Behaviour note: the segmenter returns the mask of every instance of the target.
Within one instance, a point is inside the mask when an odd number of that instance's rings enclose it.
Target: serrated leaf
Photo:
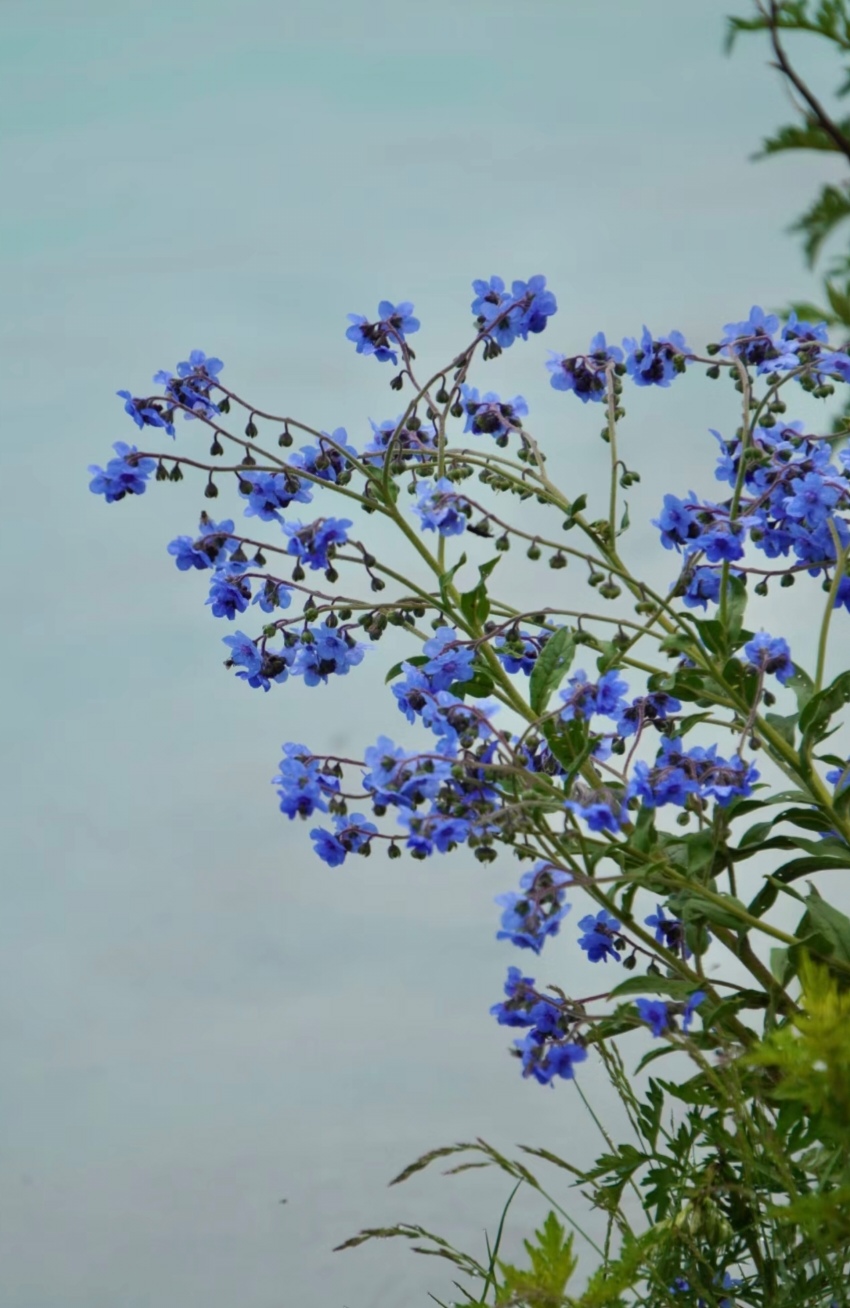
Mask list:
[[[850,197],[846,189],[830,184],[823,186],[818,197],[805,213],[793,224],[791,230],[801,233],[804,237],[803,248],[809,267],[813,266],[824,242],[838,225],[850,217]],[[845,309],[833,300],[830,287],[827,282],[827,293],[835,311],[846,322],[845,313],[850,311],[850,300]],[[841,302],[847,299],[836,292],[837,301]]]
[[[560,684],[572,664],[576,649],[575,633],[572,629],[564,627],[554,633],[542,648],[536,660],[530,676],[529,699],[532,710],[538,715],[542,715],[546,710],[550,697]]]

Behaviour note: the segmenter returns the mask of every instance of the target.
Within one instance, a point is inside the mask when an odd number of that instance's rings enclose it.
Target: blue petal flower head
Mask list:
[[[802,477],[792,480],[789,488],[792,493],[785,501],[783,506],[785,515],[793,520],[802,522],[811,527],[816,527],[826,522],[838,502],[847,498],[847,487],[828,481],[818,472],[810,472]]]
[[[733,524],[727,520],[714,521],[709,530],[704,530],[699,539],[699,544],[709,562],[713,563],[736,562],[744,556],[744,531],[740,524]]]
[[[786,684],[794,674],[794,666],[791,660],[789,646],[782,637],[772,637],[767,633],[761,630],[744,647],[744,652],[751,667],[769,675],[775,675],[780,683]]]
[[[522,876],[520,893],[508,892],[495,897],[495,902],[504,910],[501,920],[501,929],[497,934],[497,940],[507,939],[519,947],[531,949],[539,954],[548,936],[559,933],[561,922],[572,907],[564,901],[564,887],[570,880],[564,872],[540,861],[532,871]]]
[[[393,681],[392,688],[400,710],[412,724],[428,702],[431,694],[431,680],[415,665],[404,661],[402,668],[404,679]]]
[[[393,457],[400,460],[417,462],[431,455],[437,448],[435,424],[416,421],[409,425],[413,420],[408,416],[408,422],[404,422],[404,414],[394,419],[388,419],[378,424],[370,419],[373,435],[372,441],[364,448],[364,456],[376,456],[364,460],[373,464],[382,460],[391,442],[393,446]]]
[[[132,417],[137,426],[141,429],[147,425],[165,430],[168,435],[175,437],[175,429],[169,417],[158,409],[154,403],[146,399],[135,398],[128,390],[120,390],[116,394],[125,400],[125,412]]]
[[[599,680],[596,687],[595,702],[594,710],[596,714],[616,719],[624,706],[624,697],[628,692],[629,686],[624,680],[620,679],[616,671],[612,670],[604,674]]]
[[[241,631],[237,631],[231,635],[224,637],[223,641],[231,650],[228,663],[245,669],[249,676],[258,674],[262,666],[263,660],[261,651],[254,640]]]
[[[653,520],[652,525],[658,527],[661,533],[661,542],[665,549],[678,549],[682,546],[689,546],[701,535],[702,531],[697,514],[697,498],[694,492],[690,492],[689,501],[684,501],[671,494],[664,495],[662,512],[657,520]]]
[[[565,706],[560,715],[561,721],[567,722],[577,719],[589,718],[595,709],[596,686],[589,681],[587,674],[584,670],[579,670],[567,680],[569,689],[560,691],[559,695]]]
[[[644,919],[645,923],[654,929],[656,941],[675,953],[681,954],[686,959],[692,955],[685,942],[684,925],[682,921],[674,917],[667,917],[662,905],[656,904],[656,913]]]
[[[220,359],[206,355],[204,351],[196,349],[191,352],[188,360],[178,363],[176,367],[177,375],[182,378],[193,377],[200,377],[212,380],[216,378],[224,366]]]
[[[496,393],[488,391],[482,397],[477,388],[464,384],[461,387],[460,402],[466,414],[464,432],[475,434],[487,434],[497,438],[497,442],[503,442],[510,434],[521,429],[522,423],[521,419],[528,415],[528,404],[522,396],[516,396],[510,401],[502,401]]]
[[[240,473],[240,492],[248,501],[245,511],[245,517],[256,516],[263,521],[282,521],[279,510],[294,502],[309,503],[312,499],[312,493],[306,484],[290,472],[275,473],[247,471]]]
[[[470,511],[468,503],[458,492],[452,482],[445,477],[433,482],[424,481],[419,483],[419,494],[413,509],[420,519],[423,529],[437,531],[441,536],[446,537],[462,534],[466,528],[468,515]]]
[[[346,429],[340,426],[331,433],[322,432],[318,445],[305,445],[289,459],[290,464],[312,474],[329,483],[336,484],[344,474],[348,473],[353,465],[351,460],[358,458],[357,451],[349,441]]]
[[[278,787],[280,811],[291,819],[296,817],[307,818],[317,811],[328,812],[328,798],[338,795],[340,783],[337,777],[322,771],[320,762],[304,745],[291,742],[285,744],[279,772],[271,782]]]
[[[679,700],[662,691],[656,691],[633,699],[631,703],[621,708],[616,724],[617,734],[623,738],[636,734],[648,723],[655,723],[668,720],[673,715],[679,712],[682,706]]]
[[[212,418],[219,412],[218,406],[210,401],[210,393],[223,366],[221,360],[207,356],[202,350],[192,350],[189,359],[176,364],[176,375],[162,369],[154,375],[153,382],[165,386],[169,399],[184,410],[184,417],[190,419],[196,416]]]
[[[299,562],[315,570],[328,570],[337,548],[348,543],[347,529],[353,525],[350,520],[330,518],[323,518],[306,525],[300,523],[284,523],[284,531],[289,536],[288,553],[298,558]]]
[[[668,1007],[666,1003],[659,999],[637,998],[636,1006],[640,1020],[650,1026],[654,1037],[660,1037],[670,1023]]]
[[[322,828],[311,829],[310,836],[314,843],[314,850],[322,860],[332,867],[341,865],[349,853],[369,852],[371,837],[377,833],[377,827],[360,814],[343,815],[339,814],[333,817],[335,832],[330,832]]]
[[[197,538],[185,535],[176,538],[167,545],[167,552],[174,557],[178,570],[185,571],[192,569],[202,570],[211,568],[214,564],[209,554],[203,547],[199,548]]]
[[[721,574],[719,570],[703,566],[695,569],[688,577],[685,590],[682,596],[683,602],[689,608],[701,607],[706,610],[708,602],[719,603],[721,580]]]
[[[668,387],[673,379],[684,370],[685,360],[691,353],[681,333],[673,330],[666,338],[654,339],[648,329],[644,326],[640,342],[634,338],[624,338],[625,364],[627,373],[637,385]]]
[[[569,690],[558,692],[565,705],[560,716],[562,721],[566,722],[589,717],[594,714],[617,718],[624,704],[623,697],[628,689],[627,683],[620,679],[615,671],[606,672],[597,683],[590,683],[586,673],[580,669],[568,681]]]
[[[458,643],[458,633],[453,627],[439,627],[433,637],[423,644],[423,653],[429,656],[429,661],[423,665],[423,671],[428,676],[430,687],[434,690],[448,690],[453,683],[468,681],[472,677],[474,658],[474,651]]]
[[[419,329],[420,323],[413,315],[413,303],[401,301],[397,306],[388,301],[381,301],[378,308],[379,319],[371,323],[364,315],[348,314],[349,327],[346,332],[346,338],[354,342],[358,353],[366,355],[374,355],[379,362],[389,361],[396,365],[397,357],[393,346],[406,341],[406,337]]]
[[[237,614],[245,611],[250,603],[252,594],[250,583],[246,580],[216,571],[211,581],[209,594],[206,604],[212,607],[213,616],[233,620]]]
[[[587,954],[590,962],[607,961],[609,956],[620,962],[620,954],[617,947],[621,923],[604,909],[595,916],[587,915],[579,923],[579,929],[584,933],[579,939],[579,945]]]
[[[538,1002],[534,992],[535,982],[534,978],[523,976],[519,968],[512,966],[508,970],[504,990],[507,1000],[494,1005],[489,1010],[501,1025],[524,1027],[534,1025],[534,1021],[530,1016],[530,1012]]]
[[[307,686],[314,686],[322,682],[326,684],[330,675],[346,675],[351,667],[357,666],[363,659],[364,647],[360,645],[340,627],[330,627],[326,621],[320,625],[308,627],[310,642],[300,644],[293,669],[296,674],[302,675]]]
[[[591,341],[588,354],[570,357],[552,352],[546,366],[551,375],[550,382],[553,388],[574,393],[585,403],[589,401],[603,401],[606,393],[606,371],[610,363],[619,364],[623,363],[623,354],[619,347],[608,345],[604,333],[598,333]]]
[[[534,275],[526,282],[516,280],[512,283],[511,298],[517,303],[517,307],[512,313],[516,333],[524,340],[531,334],[538,334],[544,330],[550,317],[557,313],[557,304],[555,296],[546,286],[546,278],[542,275]]]
[[[137,448],[119,440],[112,445],[117,457],[110,460],[105,469],[91,464],[87,470],[94,475],[88,487],[93,494],[103,494],[107,503],[118,502],[129,494],[141,495],[145,492],[148,478],[153,474],[157,466],[155,458],[140,457]]]
[[[783,340],[804,343],[828,343],[828,327],[825,321],[815,324],[803,320],[799,320],[795,311],[792,311],[782,329],[781,333]]]
[[[250,687],[268,692],[273,682],[280,683],[287,681],[297,649],[284,646],[283,650],[275,651],[259,647],[241,632],[237,632],[234,636],[223,638],[225,642],[231,646],[232,653],[225,666],[242,666],[235,675],[246,682]],[[254,644],[254,652],[249,648]]]
[[[574,1079],[574,1065],[587,1060],[587,1051],[583,1046],[570,1042],[550,1044],[534,1032],[530,1032],[524,1039],[516,1041],[516,1046],[520,1053],[524,1077],[532,1076],[541,1084],[551,1084],[555,1077]]]
[[[850,783],[850,761],[841,768],[835,768],[826,773],[826,781],[834,787],[836,795],[842,793]]]
[[[696,1010],[707,997],[705,992],[699,990],[692,993],[685,1003],[682,1018],[682,1023],[683,1029],[687,1032],[690,1028]]]
[[[589,830],[597,832],[610,831],[616,833],[628,819],[628,813],[612,799],[606,800],[592,798],[584,803],[573,800],[564,801],[564,807],[583,819],[587,823]]]
[[[774,315],[767,315],[760,306],[753,306],[747,321],[726,324],[720,344],[755,368],[758,373],[778,371],[797,367],[800,363],[795,348],[796,342],[782,337],[779,330],[779,319]]]

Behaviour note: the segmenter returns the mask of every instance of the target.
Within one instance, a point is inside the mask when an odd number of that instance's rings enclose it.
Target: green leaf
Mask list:
[[[501,554],[496,557],[479,567],[479,583],[471,590],[462,594],[460,598],[460,605],[463,615],[473,627],[482,625],[488,619],[490,607],[486,584],[487,579],[501,559]]]
[[[845,671],[838,675],[828,687],[812,697],[800,716],[799,726],[802,733],[801,753],[805,755],[820,741],[827,736],[832,715],[850,701],[850,671]]]
[[[430,661],[429,655],[413,655],[402,662],[398,662],[391,667],[385,678],[385,684],[387,684],[400,674],[403,669],[404,663],[420,666]]]
[[[467,557],[464,552],[452,568],[443,573],[439,578],[438,583],[441,596],[445,605],[449,603],[449,598],[448,590],[452,583],[455,575],[464,565],[467,561]]]
[[[850,965],[850,918],[823,899],[815,887],[811,884],[806,902],[807,910],[795,934],[799,935],[810,930],[823,937],[829,943],[829,956]]]
[[[753,156],[756,159],[787,150],[806,150],[838,152],[838,147],[834,140],[816,121],[810,119],[803,125],[787,125],[780,128],[773,136],[765,138],[760,152]],[[850,121],[837,124],[844,131],[850,134]]]
[[[489,673],[482,669],[472,678],[464,682],[454,682],[450,689],[451,693],[460,698],[467,696],[474,698],[485,698],[492,694],[494,689],[494,682]]]
[[[754,916],[762,916],[775,902],[782,887],[796,880],[821,870],[846,870],[850,865],[850,851],[842,857],[824,855],[795,859],[787,863],[771,874],[749,905],[748,910]]]
[[[748,594],[745,582],[742,578],[730,574],[728,579],[726,597],[726,604],[728,631],[732,649],[736,648],[742,635],[743,620],[747,604]]]
[[[767,711],[765,715],[765,722],[774,729],[788,745],[793,748],[795,744],[798,714],[782,715]]]
[[[558,1220],[554,1212],[550,1210],[542,1227],[536,1231],[534,1242],[524,1240],[524,1246],[531,1263],[530,1269],[520,1269],[510,1264],[498,1262],[504,1283],[497,1294],[496,1304],[527,1302],[538,1308],[562,1308],[566,1286],[577,1266],[578,1261],[572,1251],[573,1237]]]
[[[814,682],[805,670],[794,664],[794,671],[791,677],[786,681],[785,685],[792,690],[796,697],[798,710],[800,713],[805,708],[815,692]]]
[[[530,678],[529,697],[531,708],[536,714],[541,715],[545,712],[551,695],[558,687],[572,664],[576,648],[575,631],[564,626],[554,633],[542,648],[532,670]]]
[[[613,999],[634,994],[665,994],[676,1000],[686,1000],[696,988],[692,982],[658,975],[653,973],[640,976],[630,976],[610,991],[609,998]]]
[[[814,265],[824,242],[838,225],[850,217],[850,197],[846,189],[830,184],[823,186],[817,199],[810,207],[792,226],[791,230],[801,233],[804,238],[803,246],[806,259],[810,267]],[[843,316],[842,310],[833,302],[834,311]],[[832,302],[828,283],[827,292]]]

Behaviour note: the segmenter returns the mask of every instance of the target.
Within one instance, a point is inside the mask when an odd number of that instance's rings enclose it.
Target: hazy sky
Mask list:
[[[424,325],[416,349],[439,364],[465,342],[472,277],[548,275],[562,306],[546,337],[494,366],[485,383],[529,396],[535,426],[571,488],[594,483],[598,422],[547,388],[544,347],[578,350],[602,327],[615,337],[647,323],[703,341],[756,301],[771,305],[812,289],[786,228],[821,166],[799,161],[755,166],[747,158],[787,107],[755,41],[729,61],[720,54],[727,0],[429,0],[61,0],[5,0],[0,17],[2,368],[5,711],[0,1217],[0,1300],[9,1308],[410,1308],[448,1285],[440,1266],[388,1245],[334,1256],[329,1249],[360,1226],[402,1217],[444,1230],[480,1250],[507,1188],[486,1173],[385,1191],[388,1178],[424,1149],[481,1133],[499,1146],[540,1142],[583,1161],[597,1148],[571,1086],[548,1093],[522,1082],[488,1013],[513,955],[495,941],[492,896],[515,881],[510,861],[485,869],[463,857],[424,864],[371,859],[331,872],[311,856],[307,830],[280,817],[270,784],[284,739],[352,750],[402,721],[381,686],[384,649],[326,691],[251,692],[222,668],[224,626],[209,617],[200,580],[175,572],[164,545],[196,524],[200,485],[165,486],[111,508],[88,494],[86,467],[135,434],[113,392],[144,393],[151,374],[199,347],[223,357],[236,390],[328,429],[344,424],[355,438],[399,407],[379,366],[357,358],[343,335],[347,311],[371,312],[379,298],[413,298]],[[646,522],[664,490],[714,486],[707,426],[735,423],[728,401],[697,380],[693,390],[636,402],[627,455],[646,475],[637,503]],[[548,957],[546,978],[580,990],[588,982],[570,930]]]

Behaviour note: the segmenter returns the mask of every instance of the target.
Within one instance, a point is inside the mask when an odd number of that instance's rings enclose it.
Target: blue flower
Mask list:
[[[665,1029],[669,1026],[669,1014],[667,1004],[659,999],[637,998],[636,1005],[641,1021],[650,1026],[654,1037],[660,1037]]]
[[[682,1024],[683,1028],[686,1032],[690,1029],[696,1009],[707,997],[705,992],[699,990],[692,993],[685,1003],[682,1016],[683,1017]]]
[[[378,308],[379,319],[371,323],[364,315],[348,314],[349,327],[346,332],[346,338],[354,342],[358,353],[366,355],[374,355],[379,362],[390,361],[395,365],[397,361],[397,356],[392,346],[405,341],[407,336],[416,332],[421,325],[413,315],[413,303],[401,301],[397,306],[388,301],[381,301]]]
[[[251,638],[241,631],[237,631],[231,635],[224,637],[223,641],[231,650],[228,663],[245,669],[249,676],[253,676],[259,673],[263,662],[262,654],[257,644]]]
[[[604,333],[599,333],[591,340],[588,355],[570,357],[552,352],[546,366],[551,374],[550,383],[554,389],[574,392],[583,402],[604,400],[606,390],[606,371],[610,363],[619,364],[623,362],[623,353],[617,346],[608,346]]]
[[[327,682],[329,675],[346,675],[350,669],[360,663],[364,655],[364,647],[358,644],[342,628],[329,626],[327,621],[320,625],[308,627],[309,641],[300,645],[293,671],[303,676],[306,684],[312,686]]]
[[[616,946],[621,946],[618,936],[621,926],[619,921],[603,909],[596,916],[586,915],[579,923],[579,928],[584,934],[579,939],[579,947],[586,951],[590,962],[607,961],[609,956],[620,962],[620,954]]]
[[[156,460],[148,457],[140,457],[137,448],[119,440],[112,445],[117,457],[110,460],[105,469],[95,465],[90,465],[88,471],[94,475],[89,487],[93,494],[103,494],[107,503],[117,502],[129,494],[142,495],[146,489],[147,480],[156,469]]]
[[[528,405],[522,396],[516,396],[512,401],[502,401],[496,393],[487,391],[482,397],[477,388],[464,384],[461,388],[460,402],[466,414],[464,432],[476,434],[487,434],[497,438],[497,442],[505,441],[508,436],[522,427],[521,419],[528,414]]]
[[[850,783],[850,761],[842,767],[830,770],[826,775],[827,782],[835,787],[836,794],[843,792]]]
[[[594,714],[617,718],[623,706],[623,695],[628,689],[627,683],[620,679],[615,671],[606,672],[596,684],[590,683],[585,672],[580,670],[568,680],[569,690],[558,692],[565,705],[560,716],[563,722],[589,717]]]
[[[532,1030],[523,1040],[516,1041],[516,1046],[520,1053],[524,1076],[532,1076],[541,1084],[550,1084],[555,1077],[574,1079],[574,1065],[586,1060],[587,1052],[584,1047],[573,1042],[553,1043],[544,1043],[538,1034]]]
[[[802,521],[813,528],[824,523],[839,500],[846,496],[846,488],[840,488],[829,482],[820,474],[814,471],[791,481],[789,489],[794,493],[785,500],[783,508],[786,516],[794,520]]]
[[[523,976],[520,969],[512,965],[508,970],[504,990],[507,1000],[492,1006],[489,1011],[497,1020],[499,1024],[517,1027],[525,1027],[534,1025],[534,1019],[529,1015],[538,1002],[534,990],[535,982],[533,978]]]
[[[212,606],[212,612],[215,617],[225,617],[232,621],[237,614],[246,610],[251,600],[251,588],[249,582],[236,576],[230,576],[216,572],[211,580],[209,596],[205,603]]]
[[[611,799],[591,798],[586,802],[568,800],[564,802],[564,807],[582,818],[587,824],[590,831],[601,832],[606,830],[617,833],[628,818],[628,813]]]
[[[690,608],[701,607],[705,610],[709,601],[715,603],[719,601],[721,581],[721,574],[719,570],[707,567],[698,567],[691,573],[687,574],[686,587],[682,596],[684,604]]]
[[[526,282],[515,279],[509,293],[502,278],[494,276],[489,281],[477,280],[472,283],[475,296],[471,306],[479,331],[492,339],[502,348],[507,348],[518,338],[527,339],[528,335],[543,332],[549,318],[558,310],[554,295],[546,287],[546,278],[536,274]]]
[[[670,720],[670,716],[680,711],[682,706],[679,701],[663,691],[656,691],[636,698],[629,704],[622,708],[616,723],[617,734],[622,737],[633,735],[643,728],[644,724]]]
[[[645,923],[654,929],[656,941],[675,953],[680,953],[686,959],[692,955],[685,942],[683,922],[675,917],[667,917],[662,905],[656,904],[656,913],[644,919]]]
[[[522,875],[520,892],[507,892],[496,897],[495,902],[504,909],[501,920],[501,929],[496,935],[497,940],[507,939],[519,947],[532,949],[536,953],[540,953],[546,939],[558,933],[563,919],[570,910],[570,905],[564,902],[564,887],[571,879],[560,870],[542,861],[530,872]]]
[[[695,492],[690,492],[690,502],[684,501],[671,494],[665,494],[663,502],[663,507],[659,519],[653,520],[653,525],[658,527],[661,533],[661,542],[665,549],[679,549],[683,545],[687,546],[699,536],[702,531],[694,505],[696,499]]]
[[[352,466],[351,459],[357,459],[357,450],[349,443],[346,428],[339,427],[330,434],[323,432],[318,445],[307,445],[291,456],[289,461],[292,466],[300,468],[331,484],[336,484],[345,479]]]
[[[468,503],[456,490],[452,482],[445,477],[433,482],[420,482],[418,498],[414,506],[414,511],[419,517],[423,528],[427,530],[436,530],[443,538],[463,533],[467,524],[467,519],[471,511]]]
[[[691,354],[681,332],[672,331],[668,337],[654,340],[648,329],[644,326],[641,341],[629,337],[623,341],[626,368],[629,375],[638,386],[658,385],[665,388],[684,368],[685,357]]]
[[[782,637],[772,637],[767,633],[761,630],[743,647],[750,666],[765,673],[776,676],[779,683],[786,684],[794,674],[794,666],[791,660],[789,646]]]
[[[473,673],[474,651],[458,643],[458,632],[452,627],[439,627],[431,639],[424,643],[423,652],[429,656],[429,661],[423,665],[423,672],[428,676],[430,687],[434,690],[448,690],[452,684],[469,680]]]
[[[245,517],[256,516],[265,521],[282,521],[279,510],[294,502],[309,503],[312,499],[312,492],[297,476],[287,471],[278,473],[245,471],[240,474],[240,492],[248,501],[245,511]]]
[[[175,437],[175,430],[170,418],[156,407],[156,403],[148,400],[133,397],[128,390],[120,390],[116,394],[125,400],[125,412],[129,414],[140,429],[147,425],[165,430],[168,435]]]
[[[343,815],[339,814],[334,816],[335,833],[322,828],[314,828],[309,834],[314,843],[315,851],[322,860],[332,867],[342,865],[348,853],[369,853],[371,837],[377,833],[377,827],[360,814]]]
[[[297,557],[300,562],[315,570],[325,570],[329,568],[337,548],[348,542],[347,529],[353,525],[350,520],[330,518],[323,518],[305,526],[300,523],[284,523],[284,530],[289,537],[288,552]]]
[[[404,661],[401,668],[405,675],[403,679],[395,681],[392,686],[399,708],[409,722],[413,723],[426,704],[431,690],[431,683],[429,677],[413,664]]]
[[[339,779],[321,770],[320,761],[303,745],[291,742],[284,745],[284,755],[280,764],[280,770],[271,783],[277,785],[280,811],[290,818],[311,816],[316,811],[328,812],[327,799],[339,793]]]
[[[753,305],[748,320],[726,324],[720,344],[755,368],[758,373],[772,372],[795,367],[800,364],[792,340],[783,340],[779,330],[779,319],[774,315],[766,315],[761,307]]]

